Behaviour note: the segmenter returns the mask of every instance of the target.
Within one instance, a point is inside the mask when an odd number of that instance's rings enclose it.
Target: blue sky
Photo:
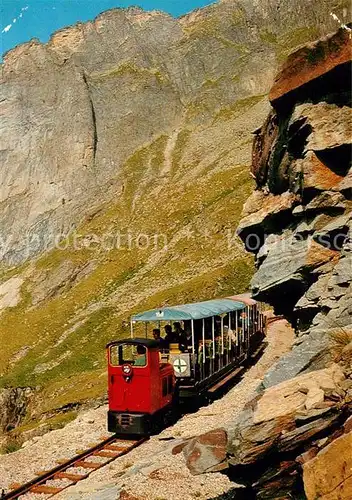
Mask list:
[[[131,5],[138,5],[146,10],[163,10],[174,16],[179,16],[199,7],[212,3],[210,0],[112,0],[0,0],[0,15],[1,55],[18,44],[29,40],[34,37],[46,42],[53,32],[65,26],[73,24],[79,21],[86,21],[94,18],[102,11],[116,7],[127,7]]]

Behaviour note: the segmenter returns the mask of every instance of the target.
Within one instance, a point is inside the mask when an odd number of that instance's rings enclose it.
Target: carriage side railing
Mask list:
[[[255,349],[257,345],[264,337],[264,328],[265,322],[260,312],[255,320],[249,322],[241,328],[239,326],[235,333],[235,340],[228,336],[223,339],[219,336],[215,338],[215,343],[211,340],[205,340],[205,350],[202,343],[199,345],[198,352],[195,357],[195,365],[193,368],[195,374],[195,378],[201,381],[213,375],[222,370],[226,366],[242,362],[249,352]]]

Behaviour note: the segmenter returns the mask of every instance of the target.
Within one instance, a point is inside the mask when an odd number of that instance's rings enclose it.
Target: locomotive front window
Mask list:
[[[122,344],[118,345],[110,346],[110,364],[113,366],[121,366],[125,364],[130,364],[136,367],[142,367],[146,366],[147,362],[147,349],[141,345]]]

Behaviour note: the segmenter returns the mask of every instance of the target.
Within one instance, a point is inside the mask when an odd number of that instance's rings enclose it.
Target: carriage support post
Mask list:
[[[194,356],[195,352],[195,347],[194,330],[194,321],[192,318],[191,323],[192,340],[192,353]]]
[[[202,345],[203,355],[203,365],[205,362],[205,356],[206,352],[205,347],[205,321],[203,317],[202,324],[202,339],[203,347]]]

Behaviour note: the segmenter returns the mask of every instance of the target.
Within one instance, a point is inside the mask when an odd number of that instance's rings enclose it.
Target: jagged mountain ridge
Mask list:
[[[168,303],[209,298],[247,289],[253,264],[232,238],[243,204],[253,188],[248,172],[253,131],[262,123],[268,111],[267,92],[280,61],[291,48],[335,27],[328,2],[267,2],[222,2],[177,20],[161,13],[146,13],[138,9],[116,10],[102,14],[93,22],[59,31],[46,46],[33,41],[8,52],[3,67],[4,109],[6,113],[1,181],[1,238],[13,236],[2,256],[4,268],[0,283],[1,344],[0,363],[2,385],[38,387],[27,417],[52,416],[58,410],[73,410],[81,401],[104,394],[105,382],[103,349],[105,342],[118,335],[128,334],[123,323],[133,311]],[[167,236],[167,249],[150,247],[141,252],[135,245],[136,234]],[[50,236],[69,234],[76,225],[80,248],[75,248],[72,232],[60,247],[33,259],[51,240]],[[122,247],[108,252],[93,240],[108,233],[124,235]],[[27,235],[39,234],[40,239],[27,246]],[[133,249],[125,242],[128,231],[134,236]],[[19,264],[32,255],[21,267],[8,270],[8,265]],[[333,7],[342,10],[343,2]]]

